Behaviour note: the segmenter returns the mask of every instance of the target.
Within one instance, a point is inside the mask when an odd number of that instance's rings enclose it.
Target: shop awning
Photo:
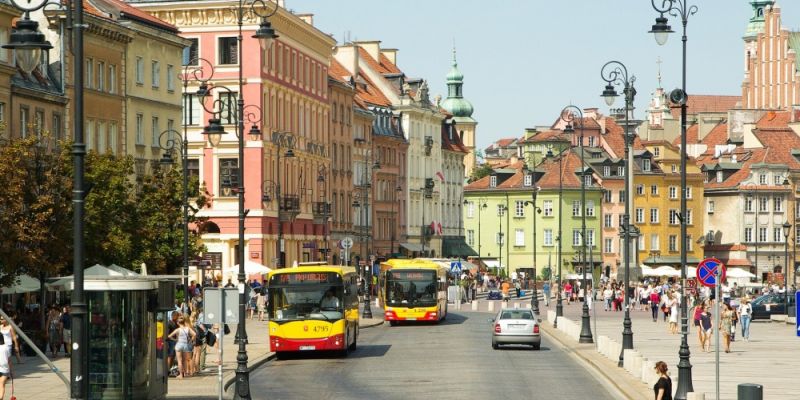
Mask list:
[[[483,259],[482,261],[486,266],[486,267],[490,269],[499,268],[501,267],[499,261],[497,260],[489,260]]]
[[[477,256],[477,253],[468,245],[466,243],[463,237],[444,237],[442,244],[442,256],[450,258],[464,258],[472,256]]]
[[[421,244],[411,243],[401,243],[400,246],[408,250],[408,251],[417,252],[422,252],[422,246]]]

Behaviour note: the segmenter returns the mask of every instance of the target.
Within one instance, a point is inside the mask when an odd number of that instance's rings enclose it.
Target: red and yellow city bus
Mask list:
[[[381,263],[380,280],[380,300],[384,307],[384,320],[395,326],[399,321],[440,321],[445,319],[447,314],[447,269],[431,260],[421,259],[391,259]]]
[[[320,265],[310,265],[275,270],[269,273],[267,280],[269,325],[270,349],[279,358],[287,352],[298,352],[331,350],[340,351],[346,356],[348,352],[356,349],[359,326],[359,318],[356,270],[351,267]]]

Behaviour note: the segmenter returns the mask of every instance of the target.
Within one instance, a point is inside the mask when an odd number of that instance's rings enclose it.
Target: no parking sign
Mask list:
[[[722,281],[725,279],[726,273],[724,264],[719,260],[715,258],[706,258],[699,263],[696,273],[699,282],[703,285],[709,287],[714,287],[717,283],[717,270],[719,270],[719,280]]]

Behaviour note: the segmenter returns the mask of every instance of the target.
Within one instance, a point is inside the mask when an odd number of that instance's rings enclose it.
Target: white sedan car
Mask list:
[[[511,344],[519,344],[530,345],[535,350],[539,350],[541,343],[540,329],[538,320],[532,310],[528,309],[504,309],[499,311],[496,317],[490,320],[493,324],[492,348],[498,349],[500,345]]]

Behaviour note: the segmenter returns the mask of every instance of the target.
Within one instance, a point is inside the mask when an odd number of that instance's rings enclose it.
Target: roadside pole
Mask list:
[[[722,265],[720,265],[714,270],[715,282],[715,322],[714,326],[716,331],[715,360],[715,376],[716,400],[720,400],[720,360],[719,358],[720,354],[719,350],[720,346],[720,296],[719,290]]]
[[[210,324],[217,324],[219,328],[218,336],[219,350],[218,381],[219,388],[218,393],[219,400],[223,400],[224,386],[223,377],[224,345],[225,327],[227,323],[234,324],[243,323],[244,316],[238,316],[238,303],[239,289],[235,288],[217,288],[209,287],[203,289],[204,309],[204,322]],[[231,304],[235,307],[231,309],[226,308],[226,304]]]

